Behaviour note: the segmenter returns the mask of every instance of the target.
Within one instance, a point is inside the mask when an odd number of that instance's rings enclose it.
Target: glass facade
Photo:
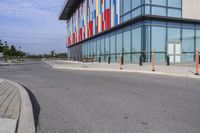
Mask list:
[[[123,23],[121,28],[114,28],[111,30],[106,31],[102,34],[98,34],[94,37],[88,38],[87,41],[83,40],[80,44],[73,46],[69,48],[71,58],[76,59],[77,57],[84,58],[92,58],[96,61],[100,59],[106,63],[110,57],[111,62],[120,62],[120,55],[122,52],[125,63],[138,63],[141,56],[144,63],[145,62],[151,62],[151,54],[153,49],[155,52],[155,62],[166,62],[167,56],[169,56],[168,51],[171,44],[175,45],[173,51],[179,51],[175,47],[180,45],[180,62],[193,62],[195,59],[195,49],[199,48],[200,51],[200,24],[191,24],[194,22],[181,21],[171,17],[176,17],[181,18],[182,16],[182,0],[121,0],[119,5],[120,9],[120,13],[118,18],[120,22],[124,22],[143,14],[152,16],[156,15],[158,19],[140,20],[132,23]],[[159,16],[167,16],[171,19],[168,21]]]
[[[136,17],[142,14],[142,0],[121,0],[120,6],[121,12],[120,11],[121,18],[121,22],[123,22],[131,19],[132,18]]]
[[[166,58],[168,54],[167,52],[169,43],[176,43],[181,44],[181,62],[194,62],[195,49],[198,48],[200,49],[200,26],[196,25],[176,23],[157,21],[149,21],[145,21],[139,22],[128,27],[121,29],[116,30],[96,38],[92,39],[81,44],[82,48],[83,57],[93,57],[96,61],[100,57],[102,61],[108,61],[109,56],[112,62],[120,62],[120,53],[123,52],[124,61],[127,63],[139,63],[139,57],[142,56],[144,62],[151,62],[151,51],[154,50],[155,52],[155,62],[166,62]],[[70,55],[74,58],[76,56]]]
[[[144,7],[145,5],[144,10],[144,14],[155,15],[163,16],[176,17],[182,17],[181,13],[182,11],[182,0],[145,0]]]
[[[132,18],[136,17],[142,14],[153,15],[163,16],[176,17],[182,17],[181,13],[182,11],[182,0],[121,0],[120,6],[121,12],[121,22],[123,22],[131,19]]]

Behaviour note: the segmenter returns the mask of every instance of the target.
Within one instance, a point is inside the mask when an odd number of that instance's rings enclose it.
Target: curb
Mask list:
[[[17,130],[16,133],[35,133],[36,130],[35,129],[34,119],[33,114],[33,110],[31,101],[29,96],[27,92],[24,87],[23,87],[17,83],[16,83],[12,81],[2,79],[5,81],[13,85],[18,88],[18,89],[20,93],[21,103],[20,112],[18,120],[18,126],[16,130]]]
[[[138,73],[149,74],[160,75],[174,77],[178,77],[189,78],[196,79],[200,79],[200,76],[197,76],[193,75],[195,76],[190,75],[180,74],[173,74],[169,73],[157,72],[144,71],[138,70],[125,70],[109,69],[101,69],[85,68],[75,68],[71,67],[53,66],[52,64],[52,68],[55,69],[63,69],[74,70],[89,71],[105,71],[110,72],[108,71],[113,72],[119,72],[134,73]]]

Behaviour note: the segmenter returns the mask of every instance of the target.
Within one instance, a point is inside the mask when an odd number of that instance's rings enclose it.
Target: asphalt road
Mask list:
[[[0,66],[0,77],[13,80],[23,85],[30,90],[30,94],[34,105],[34,109],[37,128],[37,133],[200,133],[200,81],[193,79],[157,76],[137,74],[106,72],[73,71],[67,70],[53,70],[48,65],[41,62],[29,62],[29,63],[18,65],[4,66]]]

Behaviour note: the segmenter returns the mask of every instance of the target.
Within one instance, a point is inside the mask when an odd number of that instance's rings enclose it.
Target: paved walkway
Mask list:
[[[68,69],[77,70],[104,71],[108,71],[127,72],[134,72],[138,73],[155,74],[162,75],[175,76],[182,77],[199,78],[200,80],[200,76],[196,76],[195,73],[195,64],[175,64],[168,66],[165,64],[156,64],[155,67],[156,72],[152,72],[152,66],[149,62],[149,64],[143,64],[143,66],[139,66],[138,64],[127,64],[123,65],[123,69],[121,71],[120,69],[120,65],[116,63],[109,64],[105,63],[85,63],[68,61],[58,60],[47,60],[49,61],[44,61],[56,69]]]
[[[16,124],[19,117],[20,107],[20,95],[19,91],[16,87],[9,83],[0,79],[0,133],[14,133],[16,128]]]

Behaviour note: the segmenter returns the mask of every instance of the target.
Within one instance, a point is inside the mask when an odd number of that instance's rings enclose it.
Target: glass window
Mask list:
[[[168,0],[152,0],[152,4],[155,5],[166,6],[166,1]]]
[[[145,0],[145,4],[150,4],[150,0]]]
[[[182,52],[194,52],[194,45],[195,41],[194,39],[195,31],[191,29],[183,29],[182,32]],[[184,53],[182,56],[182,60],[185,62],[190,62],[194,61],[194,53]]]
[[[131,10],[131,0],[122,0],[123,4],[123,14]]]
[[[115,35],[111,35],[110,39],[111,45],[111,52],[112,54],[115,53]]]
[[[141,5],[141,0],[132,0],[132,9],[133,9]]]
[[[188,29],[183,29],[182,34],[182,48],[183,52],[194,52],[194,34],[195,34],[194,30]]]
[[[145,39],[146,37],[145,42],[145,49],[144,50],[148,52],[151,52],[150,39],[151,41],[150,37],[151,39],[151,34],[150,36],[151,31],[151,27],[149,26],[145,26]]]
[[[181,29],[179,28],[168,28],[168,43],[173,42],[171,43],[178,42],[178,44],[181,40]]]
[[[152,26],[152,49],[154,49],[154,51],[160,51],[158,52],[165,51],[166,41],[166,28],[164,27],[158,27]]]
[[[200,53],[200,30],[197,30],[196,33],[196,46],[198,49]]]
[[[150,6],[147,6],[146,4],[145,9],[145,14],[150,14],[151,13],[150,10]]]
[[[86,49],[85,44],[83,44],[82,47],[82,51],[83,57],[86,56],[86,52],[85,47]]]
[[[122,33],[120,33],[116,35],[116,43],[117,53],[120,53],[122,50]]]
[[[110,42],[109,37],[106,37],[105,42],[105,48],[106,52],[105,50],[106,54],[108,54],[110,53]]]
[[[92,55],[94,55],[94,42],[92,40],[91,44],[92,50],[91,48],[92,52]]]
[[[137,28],[136,28],[132,30],[132,52],[140,52],[141,50],[141,27]]]
[[[93,55],[94,55],[98,54],[96,52],[96,41],[94,41],[93,44]]]
[[[115,62],[116,61],[115,58],[116,58],[115,55],[111,55],[110,58],[111,58],[111,62]]]
[[[104,54],[105,52],[105,51],[104,38],[101,38],[101,54]]]
[[[143,8],[138,8],[132,12],[132,18],[137,17],[137,16],[141,15],[141,9]]]
[[[131,14],[129,13],[124,16],[122,18],[121,22],[126,22],[124,21],[130,20],[131,16]]]
[[[168,6],[170,7],[174,7],[181,8],[181,0],[168,0]]]
[[[90,46],[92,46],[90,42],[88,42],[88,46],[89,56],[90,58],[92,54],[92,47]]]
[[[162,7],[157,7],[153,6],[152,9],[152,15],[166,16],[166,8]]]
[[[101,51],[101,45],[100,40],[97,40],[97,55],[100,55]]]
[[[131,56],[130,55],[132,54],[125,54],[123,55],[124,59],[125,64],[126,63],[130,63],[131,61]]]
[[[168,9],[168,16],[173,17],[181,17],[181,10],[177,9]]]
[[[86,57],[90,56],[89,55],[88,48],[88,43],[85,43],[86,49]]]
[[[123,49],[124,47],[124,53],[130,53],[131,51],[131,33],[129,29],[127,32],[126,30],[123,34],[123,47],[124,45]]]

